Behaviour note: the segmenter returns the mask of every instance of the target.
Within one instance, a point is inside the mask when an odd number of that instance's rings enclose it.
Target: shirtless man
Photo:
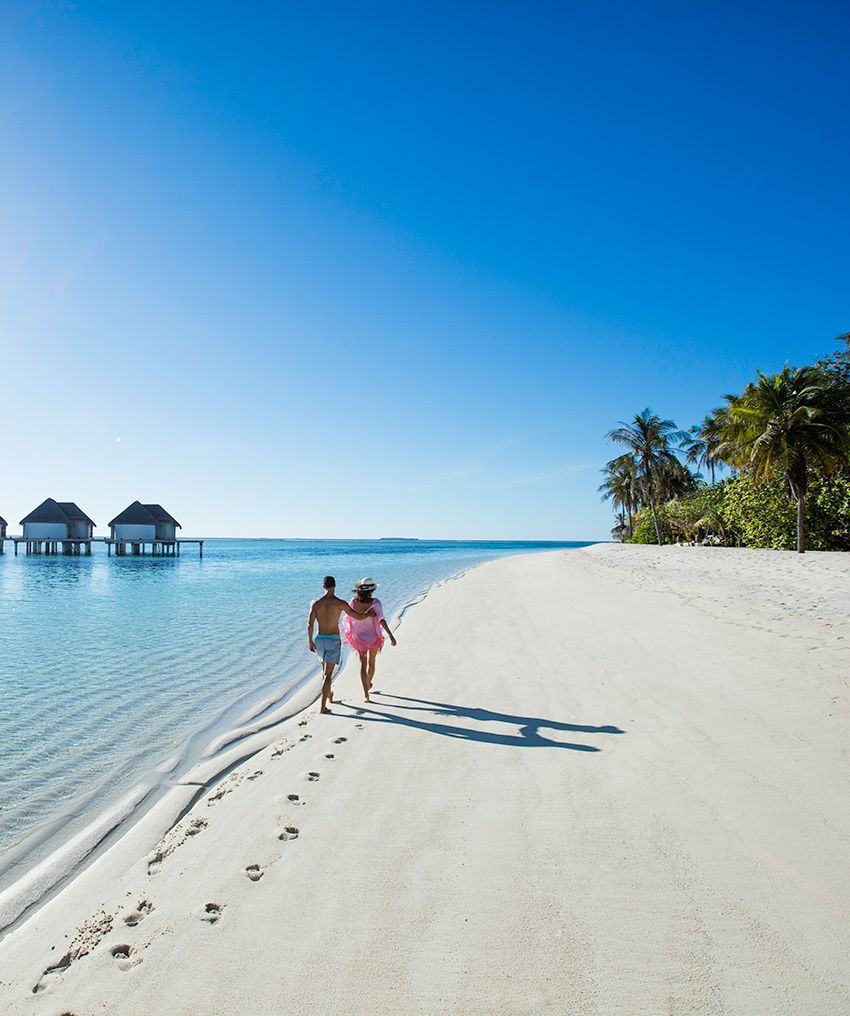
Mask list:
[[[347,602],[335,596],[335,579],[331,576],[326,576],[322,582],[326,593],[312,604],[308,622],[308,643],[311,652],[316,652],[322,662],[324,678],[322,691],[321,712],[328,713],[327,704],[333,702],[332,689],[332,677],[334,669],[340,663],[341,653],[341,641],[339,633],[339,623],[341,615],[345,613],[360,621],[375,615],[373,608],[364,613],[353,610]],[[313,631],[314,623],[318,623],[318,633],[314,638]]]

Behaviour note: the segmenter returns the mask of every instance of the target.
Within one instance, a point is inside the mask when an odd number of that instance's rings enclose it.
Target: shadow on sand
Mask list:
[[[516,747],[539,747],[558,748],[586,752],[597,752],[602,749],[591,745],[555,740],[540,733],[541,728],[553,731],[599,734],[623,734],[623,730],[615,726],[595,726],[567,723],[547,719],[512,715],[488,710],[372,691],[372,696],[380,695],[382,704],[404,712],[385,712],[375,708],[376,702],[356,706],[338,703],[356,711],[356,717],[366,721],[399,724],[458,739]],[[414,718],[410,713],[428,714],[456,720],[472,720],[482,723],[498,723],[516,727],[517,733],[502,733],[446,723],[430,722],[422,718]]]

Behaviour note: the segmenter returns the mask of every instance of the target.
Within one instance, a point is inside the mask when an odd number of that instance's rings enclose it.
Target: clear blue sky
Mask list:
[[[2,356],[0,515],[14,523],[45,496],[77,500],[101,527],[131,500],[160,501],[182,521],[185,535],[597,538],[608,536],[611,510],[598,502],[599,467],[613,454],[604,432],[647,405],[687,427],[753,375],[831,351],[833,336],[850,328],[850,79],[845,58],[850,19],[847,3],[508,3],[31,3],[5,0],[0,9],[0,333]]]

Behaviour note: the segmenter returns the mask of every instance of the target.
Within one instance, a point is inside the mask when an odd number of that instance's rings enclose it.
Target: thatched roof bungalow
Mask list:
[[[112,541],[138,542],[142,543],[171,542],[176,540],[176,529],[183,527],[159,504],[143,504],[137,500],[132,503],[109,523]]]
[[[21,520],[24,540],[45,541],[89,540],[93,537],[94,522],[73,502],[58,502],[49,497]]]

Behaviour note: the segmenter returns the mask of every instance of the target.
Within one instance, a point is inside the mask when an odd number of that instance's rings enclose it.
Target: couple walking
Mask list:
[[[348,603],[337,597],[335,591],[336,584],[333,576],[326,576],[322,582],[326,593],[312,603],[308,623],[308,643],[311,652],[316,652],[322,663],[324,678],[322,692],[321,713],[329,712],[328,705],[333,701],[332,680],[334,668],[340,664],[342,642],[339,631],[340,618],[343,614],[344,641],[360,654],[361,678],[366,702],[370,701],[369,695],[375,671],[376,656],[381,651],[384,641],[382,629],[386,632],[394,647],[397,641],[386,623],[380,601],[372,596],[378,585],[370,578],[364,578],[354,586],[354,598]],[[314,636],[313,631],[317,623],[319,633]]]

